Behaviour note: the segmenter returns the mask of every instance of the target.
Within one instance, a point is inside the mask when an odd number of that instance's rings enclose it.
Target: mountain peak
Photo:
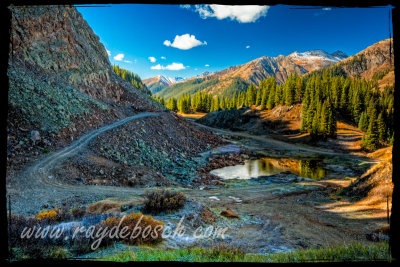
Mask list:
[[[331,54],[332,56],[344,59],[348,57],[349,56],[345,53],[339,50]]]

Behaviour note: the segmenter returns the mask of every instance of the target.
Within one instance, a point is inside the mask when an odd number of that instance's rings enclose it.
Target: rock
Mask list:
[[[215,217],[212,211],[207,207],[203,207],[203,208],[200,213],[200,216],[203,222],[207,224],[210,223],[215,222]]]
[[[101,175],[104,175],[104,172],[101,168],[99,172]]]
[[[30,139],[35,143],[41,139],[39,131],[36,130],[32,130],[30,133]]]
[[[240,218],[238,214],[231,210],[232,209],[227,208],[227,209],[221,212],[221,215],[226,217],[235,218]]]
[[[214,185],[218,186],[222,186],[227,185],[223,182],[218,180],[213,180],[211,181]]]
[[[192,212],[187,218],[188,221],[192,220],[194,218],[194,214]]]

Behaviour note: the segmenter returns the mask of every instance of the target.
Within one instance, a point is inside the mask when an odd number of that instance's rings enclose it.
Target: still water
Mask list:
[[[320,165],[321,160],[313,159],[278,158],[260,158],[262,159],[250,160],[246,160],[244,165],[235,165],[213,170],[209,173],[219,176],[223,179],[248,179],[277,174],[285,171],[289,171],[299,176],[314,179],[320,179],[324,177],[327,171],[321,168]]]

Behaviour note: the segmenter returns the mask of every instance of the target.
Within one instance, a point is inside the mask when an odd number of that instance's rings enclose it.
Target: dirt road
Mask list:
[[[12,183],[7,184],[7,195],[11,197],[13,212],[24,214],[34,214],[43,209],[44,204],[57,203],[58,206],[64,203],[89,203],[109,197],[141,197],[146,189],[144,188],[121,187],[93,185],[75,185],[63,183],[56,180],[52,174],[52,170],[68,159],[81,152],[89,142],[103,133],[136,119],[150,117],[159,115],[159,113],[140,113],[89,132],[68,146],[58,151],[45,155],[26,168],[17,175],[11,179]],[[334,152],[324,149],[307,147],[275,140],[265,136],[256,136],[245,133],[234,132],[207,127],[215,132],[228,135],[235,135],[258,141],[258,145],[252,149],[262,149],[266,148],[281,151],[299,151],[323,154],[327,155],[345,157],[354,157],[354,155],[348,155]],[[190,195],[198,195],[192,190],[185,190]],[[206,191],[200,191],[205,195],[209,195]]]
[[[64,161],[80,152],[90,141],[107,131],[113,129],[136,119],[156,116],[160,113],[141,113],[136,115],[125,118],[121,120],[89,132],[68,146],[58,151],[46,155],[29,166],[16,177],[11,178],[13,184],[7,185],[7,195],[11,197],[13,212],[25,214],[30,214],[35,213],[41,209],[43,204],[55,202],[66,202],[67,199],[79,199],[83,198],[88,200],[92,199],[102,198],[106,196],[119,195],[123,193],[131,193],[142,192],[144,191],[131,188],[124,188],[108,186],[96,186],[74,185],[65,184],[55,180],[51,173],[52,169]]]

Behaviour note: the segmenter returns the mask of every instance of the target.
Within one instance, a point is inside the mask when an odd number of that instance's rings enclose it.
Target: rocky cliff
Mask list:
[[[160,116],[143,119],[140,124],[134,122],[124,125],[125,131],[117,130],[103,134],[101,141],[108,140],[107,145],[112,146],[113,151],[92,149],[91,153],[107,156],[110,160],[133,165],[141,164],[162,171],[151,165],[162,155],[164,162],[168,162],[168,158],[173,158],[174,162],[208,148],[220,140],[211,133],[197,129],[171,113],[145,93],[123,80],[115,74],[109,61],[106,50],[83,17],[74,7],[64,6],[11,7],[11,23],[8,68],[9,88],[8,92],[7,161],[10,170],[20,168],[44,154],[68,145],[88,131],[140,112],[158,112]],[[119,149],[127,136],[130,142],[124,143],[123,152]],[[76,168],[82,168],[80,160]],[[68,173],[66,177],[77,175]],[[174,170],[172,162],[169,169]]]
[[[9,79],[9,107],[12,114],[17,113],[21,115],[27,128],[30,126],[49,134],[57,134],[65,128],[74,128],[74,121],[82,119],[90,120],[89,116],[97,115],[94,124],[101,124],[109,120],[129,114],[135,110],[158,111],[163,109],[150,98],[118,77],[113,71],[104,47],[78,11],[74,7],[46,6],[42,7],[10,7],[12,18],[11,25],[8,75]]]

